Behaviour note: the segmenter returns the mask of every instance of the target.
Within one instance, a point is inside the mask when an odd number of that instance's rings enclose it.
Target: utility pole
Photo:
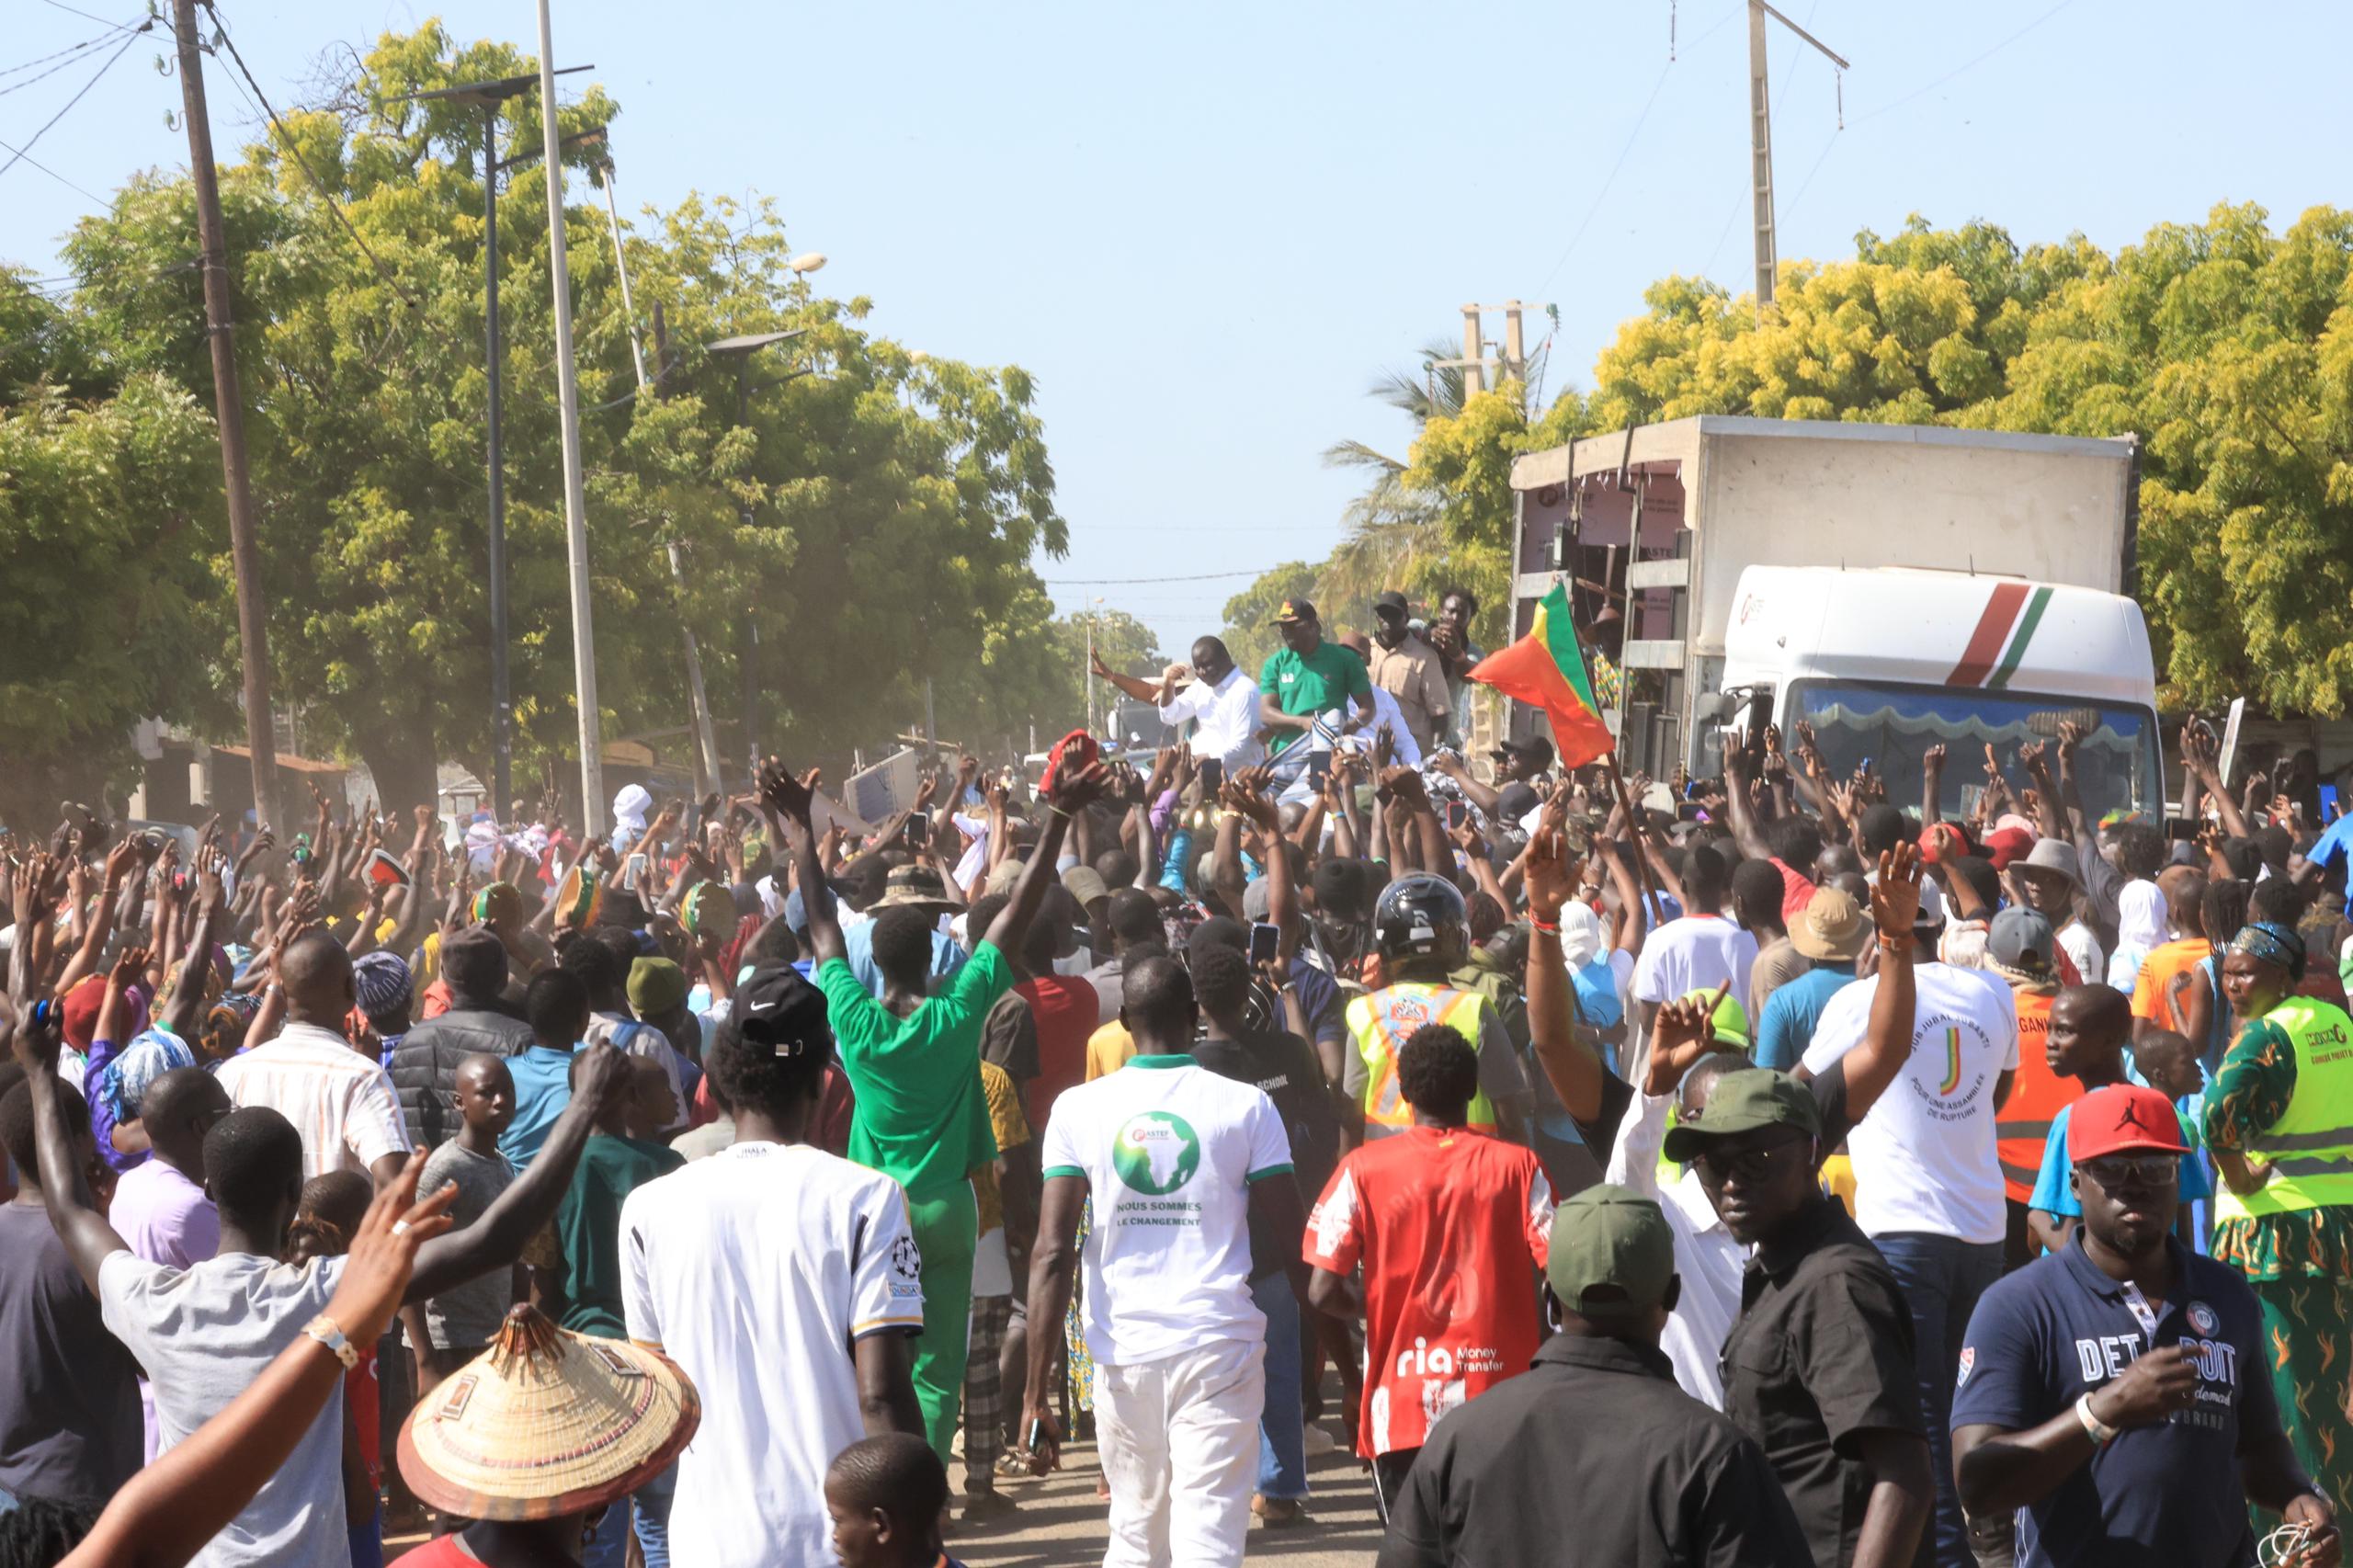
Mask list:
[[[275,737],[270,706],[266,622],[255,516],[244,431],[241,391],[235,358],[225,234],[203,80],[194,0],[174,0],[174,20],[200,237],[203,284],[238,611],[243,691],[256,832],[278,825]]]
[[[1748,0],[1751,141],[1755,241],[1756,298],[1759,318],[1775,304],[1777,254],[1766,21],[1768,15],[1833,62],[1842,72],[1849,63],[1764,0]]]
[[[597,703],[583,477],[565,235],[565,218],[549,0],[538,0],[540,87],[561,425],[583,801],[584,837],[592,840],[603,833],[607,805],[602,786],[600,718]],[[176,0],[184,7],[193,0]]]
[[[1482,358],[1482,307],[1473,303],[1462,306],[1463,324],[1462,370],[1464,398],[1466,402],[1484,390],[1484,369]]]
[[[721,766],[696,636],[683,616],[681,628],[692,722],[696,744],[697,794],[700,796],[722,790]],[[598,181],[606,199],[640,402],[654,391],[640,344],[615,196],[612,166],[608,159],[598,166]],[[665,548],[670,572],[683,598],[686,582],[681,545],[673,540]]]
[[[1506,301],[1503,308],[1506,324],[1504,345],[1504,373],[1506,378],[1525,382],[1527,368],[1524,346],[1523,308],[1518,299]]]

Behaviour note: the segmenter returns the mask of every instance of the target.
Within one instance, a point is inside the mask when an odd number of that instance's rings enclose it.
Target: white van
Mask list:
[[[1993,745],[2015,790],[2023,781],[2015,758],[2021,744],[2056,739],[2063,722],[2073,720],[2084,730],[2077,769],[2085,806],[2094,820],[2119,811],[2158,824],[2165,809],[2152,656],[2142,611],[2131,598],[2094,589],[1978,574],[1923,569],[1749,566],[1741,574],[1726,631],[1717,713],[1728,717],[1767,707],[1788,737],[1801,720],[1812,723],[1826,767],[1842,778],[1868,760],[1886,781],[1890,802],[1911,809],[1922,800],[1921,754],[1938,741],[1948,748],[1939,809],[1956,815],[1968,810],[1984,786],[1985,746]]]

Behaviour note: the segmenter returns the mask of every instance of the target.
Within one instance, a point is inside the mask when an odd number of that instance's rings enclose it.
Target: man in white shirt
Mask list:
[[[1092,1197],[1094,1227],[1085,1250],[1085,1335],[1096,1366],[1093,1394],[1101,1461],[1111,1496],[1109,1562],[1240,1563],[1258,1461],[1267,1318],[1253,1302],[1251,1229],[1284,1241],[1280,1261],[1304,1304],[1308,1273],[1300,1244],[1306,1221],[1281,1118],[1263,1090],[1202,1069],[1190,1055],[1199,1010],[1186,970],[1165,957],[1140,961],[1128,972],[1121,1017],[1140,1052],[1117,1072],[1063,1092],[1050,1116],[1040,1149],[1044,1187],[1029,1294],[1031,1322],[1060,1323],[1070,1298],[1079,1208]],[[1047,1402],[1052,1357],[1030,1358],[1023,1424],[1038,1474],[1056,1467],[1062,1433]]]
[[[1684,854],[1681,875],[1688,913],[1655,928],[1646,938],[1635,964],[1631,994],[1638,1006],[1645,1032],[1659,1006],[1697,991],[1711,991],[1729,980],[1732,996],[1745,1011],[1750,972],[1759,950],[1753,934],[1721,913],[1729,880],[1723,857],[1711,846],[1697,844]]]
[[[353,963],[345,947],[322,927],[296,938],[278,960],[278,982],[285,990],[287,1024],[276,1038],[230,1059],[218,1071],[217,1079],[236,1108],[267,1107],[282,1114],[300,1134],[303,1147],[303,1180],[340,1168],[369,1174],[380,1188],[395,1174],[413,1145],[392,1084],[378,1060],[354,1049],[341,1029],[356,1003]]]
[[[1188,743],[1210,790],[1214,791],[1222,778],[1259,763],[1265,754],[1256,735],[1259,726],[1256,682],[1235,665],[1222,642],[1215,636],[1203,636],[1190,647],[1190,665],[1172,665],[1157,683],[1113,671],[1097,655],[1094,672],[1129,697],[1156,704],[1161,722],[1173,726],[1197,720],[1196,729]]]
[[[669,1528],[673,1561],[722,1568],[832,1561],[823,1480],[833,1456],[864,1436],[925,1432],[912,1381],[912,1338],[923,1326],[922,1261],[899,1184],[809,1144],[834,1044],[823,995],[788,965],[762,966],[740,990],[706,1062],[716,1093],[734,1117],[734,1142],[726,1149],[632,1189],[620,1215],[624,1307],[630,1339],[675,1360],[702,1393],[702,1425],[680,1459]]]
[[[1856,1219],[1893,1268],[1915,1321],[1916,1364],[1938,1487],[1934,1529],[1938,1560],[1971,1561],[1949,1452],[1948,1420],[1963,1336],[1979,1298],[2001,1276],[2006,1217],[1997,1149],[1996,1112],[2008,1095],[2019,1057],[2017,1010],[2007,985],[1995,973],[1937,962],[1942,910],[1924,898],[1914,924],[1911,959],[1916,989],[1911,1053],[1876,1113],[1855,1127],[1847,1141],[1856,1181]],[[1863,1042],[1880,981],[1874,976],[1847,986],[1828,1001],[1801,1064],[1802,1074],[1816,1076]],[[1882,947],[1881,964],[1896,961]]]

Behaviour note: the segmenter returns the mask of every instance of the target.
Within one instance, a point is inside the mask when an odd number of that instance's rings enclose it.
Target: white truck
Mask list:
[[[1514,634],[1526,630],[1535,602],[1565,576],[1581,630],[1610,607],[1622,612],[1621,689],[1608,714],[1625,766],[1663,778],[1679,760],[1699,778],[1720,771],[1722,725],[1745,715],[1813,723],[1826,764],[1842,776],[1869,758],[1900,805],[1920,801],[1919,755],[1933,741],[1947,744],[1943,810],[1962,811],[1980,784],[1986,744],[2009,765],[2019,744],[2051,737],[2071,718],[2086,730],[2079,769],[2088,811],[2163,817],[2165,800],[2151,646],[2132,589],[2136,540],[2137,444],[2133,437],[2087,438],[1926,427],[1702,415],[1587,438],[1516,460]],[[1516,704],[1508,728],[1524,734],[1543,720]]]

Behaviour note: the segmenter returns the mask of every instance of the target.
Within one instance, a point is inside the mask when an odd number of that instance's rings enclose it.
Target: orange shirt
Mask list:
[[[2013,988],[2018,1028],[2018,1063],[2008,1099],[1997,1114],[1997,1153],[2006,1197],[2021,1205],[2029,1201],[2040,1170],[2048,1134],[2059,1110],[2081,1096],[2079,1082],[2056,1075],[2049,1066],[2046,1045],[2050,1011],[2056,994]]]
[[[2186,1033],[2186,998],[2193,988],[2203,989],[2207,983],[2201,968],[2213,950],[2210,942],[2203,937],[2170,941],[2151,949],[2143,960],[2132,993],[2131,1010],[2136,1017],[2148,1019],[2165,1028]]]

